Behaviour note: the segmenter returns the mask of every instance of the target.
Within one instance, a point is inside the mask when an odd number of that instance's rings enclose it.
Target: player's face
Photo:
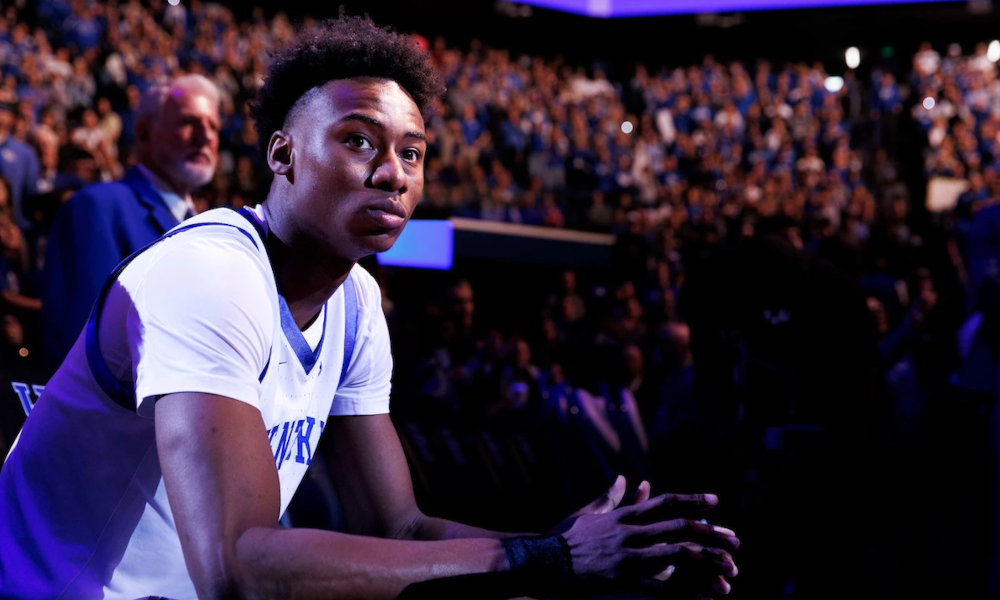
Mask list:
[[[398,237],[422,196],[424,155],[426,151],[423,119],[413,99],[395,81],[367,78],[331,81],[309,96],[288,125],[292,154],[290,183],[292,188],[286,214],[296,221],[296,228],[341,257],[356,260],[363,256],[388,250]]]

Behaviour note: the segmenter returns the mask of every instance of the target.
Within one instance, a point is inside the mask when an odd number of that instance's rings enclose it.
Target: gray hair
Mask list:
[[[182,89],[187,90],[195,89],[203,92],[219,105],[221,104],[221,94],[216,85],[209,79],[199,74],[189,74],[177,78],[163,84],[158,84],[151,87],[141,97],[136,113],[135,128],[139,129],[140,125],[144,125],[157,119],[161,113],[164,105],[171,92]]]

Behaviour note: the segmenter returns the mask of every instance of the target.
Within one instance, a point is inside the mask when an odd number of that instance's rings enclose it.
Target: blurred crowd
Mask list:
[[[758,219],[782,214],[802,225],[798,236],[807,246],[832,233],[864,243],[878,221],[906,223],[909,205],[885,148],[883,119],[901,112],[902,92],[890,74],[880,75],[870,91],[850,72],[837,92],[826,91],[823,65],[720,64],[711,58],[688,68],[652,69],[638,63],[629,81],[612,83],[602,72],[483,46],[474,39],[465,51],[419,38],[443,73],[450,88],[428,125],[430,144],[426,165],[426,193],[418,217],[459,215],[510,222],[601,231],[635,239],[651,257],[636,257],[628,267],[631,280],[666,270],[670,295],[680,287],[687,253],[703,252],[702,246],[752,235]],[[269,20],[259,8],[250,20],[238,23],[230,9],[214,3],[110,2],[39,0],[33,13],[8,6],[0,20],[0,131],[3,159],[7,285],[21,325],[32,329],[31,319],[47,229],[60,203],[85,183],[118,179],[135,160],[134,120],[139,97],[150,85],[183,73],[205,74],[221,91],[220,167],[215,180],[194,198],[199,209],[259,202],[266,195],[269,173],[255,150],[256,135],[246,110],[265,69],[267,50],[289,40],[296,29],[281,12]],[[309,18],[298,26],[316,26]]]
[[[921,445],[937,407],[962,394],[970,415],[991,410],[1000,327],[992,286],[969,287],[969,234],[975,215],[1000,198],[1000,95],[996,67],[983,45],[970,57],[953,45],[943,57],[927,44],[914,57],[911,73],[876,67],[864,78],[850,70],[838,81],[821,64],[723,63],[708,55],[700,64],[666,68],[637,62],[622,79],[557,58],[517,55],[473,40],[462,49],[416,36],[443,74],[449,89],[429,120],[425,197],[416,218],[465,217],[614,234],[612,270],[543,272],[524,318],[498,325],[477,317],[477,276],[441,282],[416,308],[391,273],[381,273],[397,359],[392,403],[400,418],[523,429],[557,421],[591,452],[599,480],[615,472],[678,481],[686,473],[654,466],[657,448],[706,450],[731,428],[712,429],[696,394],[697,328],[683,298],[688,275],[712,271],[713,257],[765,235],[777,239],[788,256],[809,255],[830,264],[858,304],[873,352],[876,441],[899,461],[910,450],[935,454],[933,443]],[[198,209],[253,204],[265,198],[270,181],[246,107],[262,80],[268,52],[314,21],[293,24],[281,13],[268,18],[259,7],[246,22],[222,5],[205,2],[38,0],[30,12],[9,3],[0,18],[0,294],[3,342],[0,369],[30,363],[37,354],[39,283],[48,229],[60,204],[85,184],[119,178],[135,161],[134,123],[140,95],[150,86],[186,72],[206,75],[221,91],[220,165],[214,181],[194,197]],[[968,180],[955,210],[928,221],[901,176],[900,134],[910,125],[921,133],[924,174]],[[762,425],[763,448],[780,447],[770,426],[810,421],[787,412]],[[775,326],[791,318],[774,302],[764,307],[765,320]]]

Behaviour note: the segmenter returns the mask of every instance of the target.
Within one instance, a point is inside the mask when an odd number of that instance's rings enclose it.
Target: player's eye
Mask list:
[[[403,159],[408,161],[415,162],[420,159],[420,152],[413,148],[409,148],[404,150],[401,154]]]
[[[347,143],[352,146],[356,148],[365,150],[372,149],[372,145],[370,141],[366,138],[362,136],[358,135],[353,135],[348,138]]]

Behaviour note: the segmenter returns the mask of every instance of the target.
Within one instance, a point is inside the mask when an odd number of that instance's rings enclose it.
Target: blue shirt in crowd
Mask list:
[[[39,160],[31,146],[13,137],[9,137],[0,143],[0,173],[9,181],[11,194],[11,203],[15,218],[19,226],[25,229],[29,228],[30,222],[25,214],[23,205],[25,198],[36,194],[40,170]]]

